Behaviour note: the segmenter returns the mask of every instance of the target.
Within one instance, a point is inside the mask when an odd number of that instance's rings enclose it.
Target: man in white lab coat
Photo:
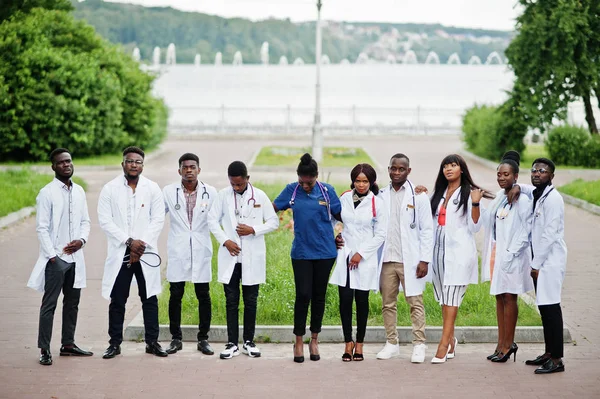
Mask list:
[[[88,239],[90,228],[90,222],[84,189],[71,180],[74,170],[70,152],[64,148],[57,148],[50,153],[50,160],[56,177],[40,191],[36,199],[36,229],[40,243],[39,256],[29,279],[27,286],[44,293],[39,318],[38,346],[41,350],[39,363],[43,365],[52,365],[52,357],[50,347],[54,316],[60,291],[64,294],[63,307],[62,334],[60,356],[93,356],[92,352],[83,350],[76,346],[74,340],[81,291],[86,285],[85,263],[82,249]]]
[[[199,328],[197,349],[207,355],[213,355],[214,351],[208,343],[208,334],[211,322],[211,302],[209,284],[212,279],[211,263],[212,259],[212,243],[208,223],[208,216],[213,203],[218,196],[215,188],[198,180],[198,176],[201,170],[198,156],[187,152],[179,158],[179,167],[178,172],[181,177],[181,181],[168,185],[163,189],[166,211],[170,216],[170,227],[168,241],[167,279],[170,284],[169,317],[172,341],[166,351],[171,355],[182,349],[181,307],[186,281],[193,282],[198,304]]]
[[[228,359],[239,355],[238,341],[239,337],[239,328],[238,311],[241,281],[244,305],[243,352],[252,357],[260,357],[261,353],[254,343],[257,303],[259,284],[266,282],[266,259],[265,234],[278,229],[279,221],[271,201],[263,191],[250,184],[246,166],[243,162],[235,161],[228,166],[229,186],[219,192],[217,201],[213,204],[209,221],[210,229],[220,245],[218,253],[218,281],[224,284],[226,303],[228,342],[224,350],[220,354],[220,359]]]
[[[120,346],[123,339],[123,327],[126,305],[132,280],[135,275],[142,304],[145,332],[146,352],[161,357],[168,356],[158,342],[159,329],[158,318],[158,303],[156,295],[162,291],[160,268],[156,265],[149,252],[158,254],[157,242],[164,223],[165,215],[164,200],[159,186],[154,182],[142,176],[145,154],[139,147],[128,147],[123,151],[122,174],[106,184],[100,194],[98,206],[99,225],[107,236],[107,258],[105,264],[102,287],[102,296],[110,300],[109,311],[109,327],[110,345],[103,354],[103,358],[110,359],[121,353]]]
[[[566,270],[567,250],[564,238],[564,202],[561,195],[552,184],[555,169],[555,165],[551,160],[544,158],[538,158],[533,162],[531,172],[531,181],[535,189],[531,192],[531,186],[521,185],[521,191],[531,196],[533,200],[533,222],[531,240],[533,260],[531,266],[531,274],[536,290],[536,300],[542,320],[545,344],[545,353],[532,360],[527,360],[525,364],[539,366],[534,374],[546,374],[565,371],[565,367],[562,361],[564,347],[563,342],[563,324],[562,311],[560,306],[562,286]]]
[[[433,251],[433,223],[430,203],[427,195],[417,195],[415,186],[407,179],[411,171],[409,158],[403,154],[396,154],[391,158],[388,170],[391,181],[389,186],[381,188],[379,195],[384,201],[389,212],[388,233],[383,249],[383,263],[380,275],[380,285],[383,303],[382,310],[387,339],[386,344],[377,355],[377,359],[387,359],[399,355],[397,327],[397,297],[401,286],[410,309],[413,337],[413,351],[410,362],[417,363],[424,363],[426,346],[425,327],[425,312],[423,300],[423,294],[428,273],[428,264],[432,261]]]

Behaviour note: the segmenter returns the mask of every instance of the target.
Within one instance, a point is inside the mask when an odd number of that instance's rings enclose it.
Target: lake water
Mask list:
[[[422,131],[431,130],[455,132],[459,129],[464,110],[476,104],[501,104],[506,98],[506,91],[512,87],[514,76],[506,65],[408,65],[371,64],[367,65],[326,65],[321,68],[321,91],[322,117],[324,128],[355,131],[362,129],[381,130]],[[155,93],[164,98],[171,111],[170,126],[184,130],[235,131],[245,128],[256,131],[261,129],[306,131],[312,124],[314,114],[316,70],[314,65],[294,66],[262,65],[226,66],[200,65],[161,66],[155,85]]]

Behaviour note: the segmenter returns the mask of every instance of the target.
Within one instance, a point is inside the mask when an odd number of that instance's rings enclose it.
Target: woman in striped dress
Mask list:
[[[431,208],[434,216],[435,236],[433,264],[433,281],[435,297],[442,307],[443,328],[442,335],[436,354],[432,359],[432,363],[443,363],[448,359],[454,358],[456,345],[458,341],[454,335],[454,326],[458,310],[466,292],[467,285],[478,283],[478,259],[474,235],[480,228],[479,223],[480,213],[479,202],[482,197],[490,198],[494,197],[478,187],[471,178],[466,162],[460,155],[453,154],[445,157],[441,163],[431,201]]]

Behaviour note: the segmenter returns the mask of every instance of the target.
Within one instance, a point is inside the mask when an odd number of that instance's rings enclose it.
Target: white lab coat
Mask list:
[[[433,223],[429,198],[424,194],[418,195],[414,194],[414,185],[408,179],[405,183],[405,192],[403,201],[401,205],[401,240],[406,292],[407,297],[419,295],[423,293],[427,281],[431,282],[432,274],[430,265],[427,276],[420,279],[416,277],[417,267],[420,261],[432,263],[434,238],[433,231]],[[384,201],[387,214],[391,214],[390,190],[394,189],[389,185],[380,190],[379,197]],[[385,254],[389,240],[385,241],[382,254]],[[414,220],[416,225],[414,229],[410,227]],[[398,288],[402,290],[401,283]]]
[[[358,252],[362,257],[357,268],[349,271],[350,283],[350,288],[366,291],[371,290],[377,291],[379,287],[379,271],[382,258],[381,253],[381,248],[386,238],[388,225],[388,214],[385,209],[383,201],[370,191],[365,198],[355,209],[353,201],[352,191],[347,191],[340,196],[341,208],[341,215],[344,227],[342,233],[345,243],[343,248],[339,249],[335,266],[330,279],[330,283],[340,286],[346,286],[348,269],[347,259]],[[375,212],[373,212],[373,203],[375,207]]]
[[[445,262],[444,285],[449,286],[457,285],[458,286],[478,283],[478,255],[474,236],[479,230],[481,226],[481,216],[475,225],[471,216],[472,210],[471,199],[469,195],[467,210],[464,214],[464,207],[457,211],[459,205],[454,203],[454,199],[460,200],[461,187],[453,193],[447,204],[446,211],[445,239],[444,244],[445,251],[444,258]],[[438,215],[443,202],[443,199],[438,206],[434,220],[434,228],[438,229]],[[443,196],[447,196],[447,189]]]
[[[496,295],[504,293],[520,294],[533,290],[533,281],[530,276],[531,254],[529,237],[531,232],[532,220],[532,201],[524,195],[512,205],[506,218],[502,220],[497,219],[497,209],[506,197],[505,190],[500,190],[488,208],[481,211],[481,222],[485,230],[482,257],[482,281],[492,281],[489,294]],[[493,276],[490,269],[493,241],[493,234],[494,224],[496,224],[496,249]]]
[[[99,224],[107,237],[107,256],[105,264],[102,286],[102,297],[109,299],[126,251],[126,242],[129,237],[127,217],[128,195],[128,188],[125,182],[125,177],[121,174],[104,186],[99,196],[98,209]],[[158,238],[163,227],[165,216],[165,206],[161,190],[158,184],[140,175],[136,190],[136,208],[133,216],[134,226],[132,238],[141,240],[146,243],[146,251],[158,253]],[[150,297],[158,294],[162,291],[160,267],[150,267],[141,261],[141,266],[146,283],[147,296]]]
[[[565,277],[567,258],[567,248],[564,239],[564,201],[558,190],[550,184],[537,202],[533,217],[531,240],[533,256],[531,267],[539,271],[537,283],[536,300],[536,305],[547,305],[561,303],[562,285]],[[532,196],[534,187],[529,185],[520,185],[522,193]]]
[[[26,286],[44,293],[45,279],[45,270],[48,260],[58,255],[55,250],[59,234],[58,230],[63,210],[64,204],[61,184],[55,179],[40,190],[36,200],[36,230],[40,244],[39,255]],[[73,221],[73,240],[82,238],[87,241],[90,230],[90,220],[85,193],[82,187],[72,181]],[[73,288],[86,288],[86,273],[83,248],[73,254],[75,262],[75,278]]]
[[[163,190],[166,210],[170,215],[170,227],[167,246],[168,257],[166,278],[170,282],[177,282],[190,281],[194,283],[209,283],[212,279],[212,269],[211,264],[213,251],[208,222],[208,216],[213,203],[217,198],[218,194],[215,188],[202,182],[198,182],[196,204],[194,208],[191,228],[188,219],[185,196],[180,182],[166,186]],[[175,208],[179,203],[179,209]]]
[[[231,187],[227,187],[218,192],[218,200],[214,202],[210,212],[209,221],[210,230],[220,244],[218,254],[218,281],[225,284],[229,284],[237,261],[237,256],[232,256],[224,245],[225,241],[230,240],[238,244],[241,248],[242,285],[252,285],[261,284],[266,281],[266,249],[264,235],[277,229],[279,225],[279,219],[275,212],[271,201],[263,191],[253,186],[249,185],[242,198],[241,205],[241,217],[236,216],[235,211],[234,191]],[[241,224],[245,224],[253,227],[255,234],[241,237],[236,233],[236,227],[239,219]],[[254,196],[254,204],[250,199]]]

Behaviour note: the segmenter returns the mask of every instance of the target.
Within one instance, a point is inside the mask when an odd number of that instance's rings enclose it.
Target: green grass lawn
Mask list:
[[[559,191],[564,192],[564,193],[581,199],[596,205],[600,205],[600,180],[592,181],[585,181],[581,179],[578,179],[568,184],[560,187],[559,186]]]
[[[281,147],[274,146],[270,147],[263,147],[256,159],[254,165],[259,166],[279,166],[284,167],[297,166],[302,155],[307,152],[311,152],[311,149],[307,147]],[[351,168],[360,163],[368,163],[374,166],[372,159],[367,154],[363,149],[359,148],[337,147],[324,147],[323,161],[319,163],[319,167],[346,167]]]
[[[292,325],[295,291],[290,256],[293,233],[290,229],[291,209],[280,214],[280,226],[278,230],[266,236],[267,256],[267,282],[261,285],[258,302],[257,325]],[[485,326],[496,325],[495,306],[495,298],[489,294],[489,282],[476,285],[470,285],[458,314],[456,324],[460,326]],[[222,284],[217,282],[217,243],[213,240],[214,255],[212,262],[213,280],[211,284],[212,316],[212,325],[226,325],[225,308],[225,298]],[[338,287],[329,284],[323,325],[340,325]],[[198,325],[197,302],[192,284],[187,284],[182,307],[182,324]],[[424,299],[428,326],[442,326],[441,306],[434,300],[432,284],[427,284]],[[541,326],[541,320],[535,309],[520,301],[519,325],[530,326]],[[382,299],[380,294],[370,293],[370,308],[369,325],[383,326],[383,320],[381,312]],[[168,303],[169,295],[168,284],[166,281],[163,292],[159,297],[159,315],[161,324],[168,324]],[[401,294],[398,303],[398,326],[411,326],[408,306]],[[280,192],[283,185],[263,185],[256,182],[256,186],[262,189],[272,198]],[[240,303],[240,316],[243,308]]]
[[[29,206],[35,206],[36,197],[40,189],[53,179],[53,175],[49,174],[40,174],[28,169],[10,170],[0,172],[0,197],[3,201],[0,201],[0,218],[8,214]],[[85,188],[85,182],[75,176],[74,180]]]

